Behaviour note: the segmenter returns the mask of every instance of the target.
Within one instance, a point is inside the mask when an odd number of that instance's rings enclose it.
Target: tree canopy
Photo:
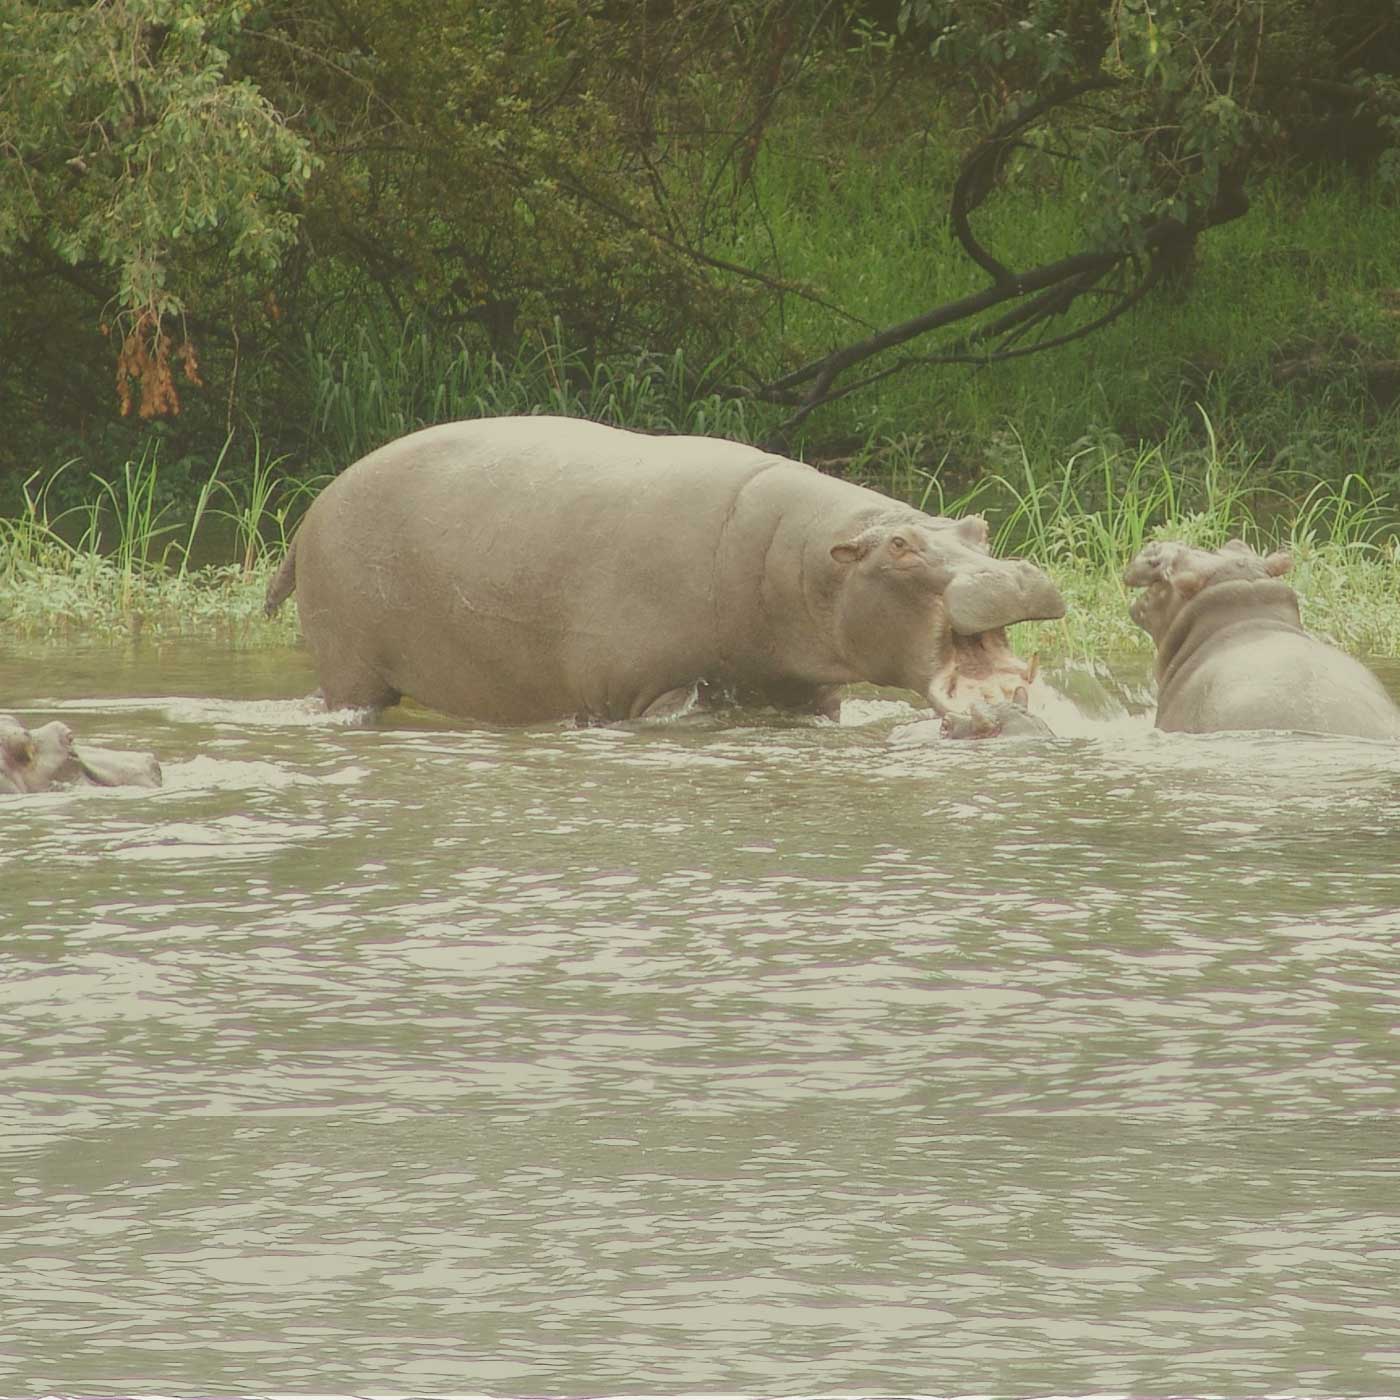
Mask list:
[[[556,325],[589,350],[687,345],[706,359],[727,349],[744,391],[805,414],[836,393],[913,363],[1029,353],[1129,310],[1161,281],[1187,269],[1196,238],[1247,209],[1249,181],[1263,168],[1329,151],[1367,163],[1376,180],[1395,182],[1400,131],[1400,20],[1392,6],[1348,0],[972,0],[482,0],[466,7],[391,0],[0,0],[0,410],[21,428],[7,450],[98,427],[114,415],[164,420],[192,408],[211,426],[287,403],[290,353],[311,328],[377,314],[418,318],[503,351],[533,327]],[[792,285],[774,256],[736,259],[731,240],[774,112],[847,74],[874,49],[888,56],[886,75],[869,93],[928,83],[959,107],[967,154],[948,192],[948,226],[988,279],[974,306],[922,308],[803,364],[746,363],[743,328],[792,296],[824,302],[820,284]],[[978,212],[1003,188],[1029,180],[1078,203],[1079,246],[1034,266],[1013,264],[978,233]],[[831,308],[830,347],[861,320],[861,307]],[[936,330],[947,337],[919,356],[893,351]]]

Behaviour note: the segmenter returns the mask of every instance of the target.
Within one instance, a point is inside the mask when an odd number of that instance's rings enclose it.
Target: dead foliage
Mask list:
[[[147,309],[139,312],[122,340],[116,364],[115,381],[121,416],[129,416],[135,399],[138,416],[144,420],[177,416],[181,408],[171,360],[178,366],[187,382],[203,388],[196,348],[188,337],[175,346],[155,311]],[[103,324],[103,335],[110,334],[110,328]]]

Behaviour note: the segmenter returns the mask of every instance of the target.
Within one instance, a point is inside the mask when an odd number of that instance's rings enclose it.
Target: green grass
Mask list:
[[[381,444],[431,424],[481,417],[545,413],[590,418],[616,426],[658,432],[707,434],[754,442],[778,415],[750,401],[720,396],[712,387],[720,374],[719,364],[692,366],[682,349],[663,355],[647,353],[599,361],[566,344],[557,324],[548,335],[529,336],[509,363],[459,338],[438,335],[413,321],[397,325],[359,325],[347,345],[329,347],[308,342],[305,353],[319,456],[329,470],[339,469]]]
[[[1183,423],[1164,445],[1130,451],[1101,444],[1082,448],[1056,463],[1036,463],[1023,443],[1006,471],[990,473],[956,495],[946,494],[938,477],[906,454],[901,481],[905,497],[938,514],[985,513],[998,554],[1031,557],[1056,579],[1070,607],[1065,620],[1017,628],[1019,649],[1057,661],[1147,653],[1148,637],[1131,623],[1121,573],[1129,560],[1149,539],[1172,538],[1209,548],[1241,536],[1260,549],[1289,548],[1305,621],[1314,632],[1353,652],[1400,657],[1400,552],[1388,502],[1357,473],[1335,482],[1303,475],[1262,477],[1254,457],[1218,440],[1209,417],[1199,410],[1197,424]],[[289,641],[297,635],[294,608],[269,621],[261,617],[262,595],[308,487],[276,474],[279,462],[258,457],[239,477],[252,487],[224,487],[215,474],[195,519],[179,528],[149,503],[160,496],[156,458],[125,464],[94,508],[50,519],[45,492],[26,490],[26,510],[0,525],[0,625],[29,638],[84,634],[224,635],[251,644]],[[213,519],[233,525],[238,556],[233,562],[193,567],[200,528]]]
[[[34,478],[24,484],[22,509],[0,522],[0,627],[19,637],[48,638],[75,635],[215,635],[238,639],[290,640],[296,635],[293,615],[266,621],[261,612],[267,577],[285,547],[289,503],[307,494],[306,484],[272,477],[272,464],[255,461],[244,478],[253,485],[240,491],[218,479],[219,458],[188,520],[176,524],[171,506],[158,507],[160,466],[153,451],[101,481],[99,495],[89,504],[56,512],[49,509],[57,472],[37,486]],[[201,527],[221,517],[230,524],[243,556],[236,562],[193,566]],[[218,497],[228,502],[221,508],[209,504]]]

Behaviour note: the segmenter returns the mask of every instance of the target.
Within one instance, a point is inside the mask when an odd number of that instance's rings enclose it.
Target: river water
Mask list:
[[[83,741],[158,751],[167,787],[0,798],[0,1392],[197,1393],[1083,1392],[1377,1394],[1400,1388],[1400,748],[1299,736],[1163,736],[1150,729],[1140,673],[1088,687],[1103,703],[1042,702],[1062,737],[1047,743],[922,744],[900,700],[858,698],[841,725],[736,715],[632,729],[476,730],[406,708],[371,726],[315,713],[302,652],[171,646],[10,650],[0,661],[0,709],[67,721]]]

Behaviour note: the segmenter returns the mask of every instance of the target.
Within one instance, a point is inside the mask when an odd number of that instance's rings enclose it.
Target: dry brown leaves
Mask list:
[[[195,345],[188,338],[172,348],[172,338],[161,326],[159,318],[153,310],[148,309],[139,313],[122,341],[116,365],[116,388],[121,414],[128,417],[132,408],[134,390],[138,392],[137,413],[145,420],[179,415],[181,405],[172,367],[172,355],[187,381],[198,387],[203,387]],[[109,333],[104,324],[103,334]]]

